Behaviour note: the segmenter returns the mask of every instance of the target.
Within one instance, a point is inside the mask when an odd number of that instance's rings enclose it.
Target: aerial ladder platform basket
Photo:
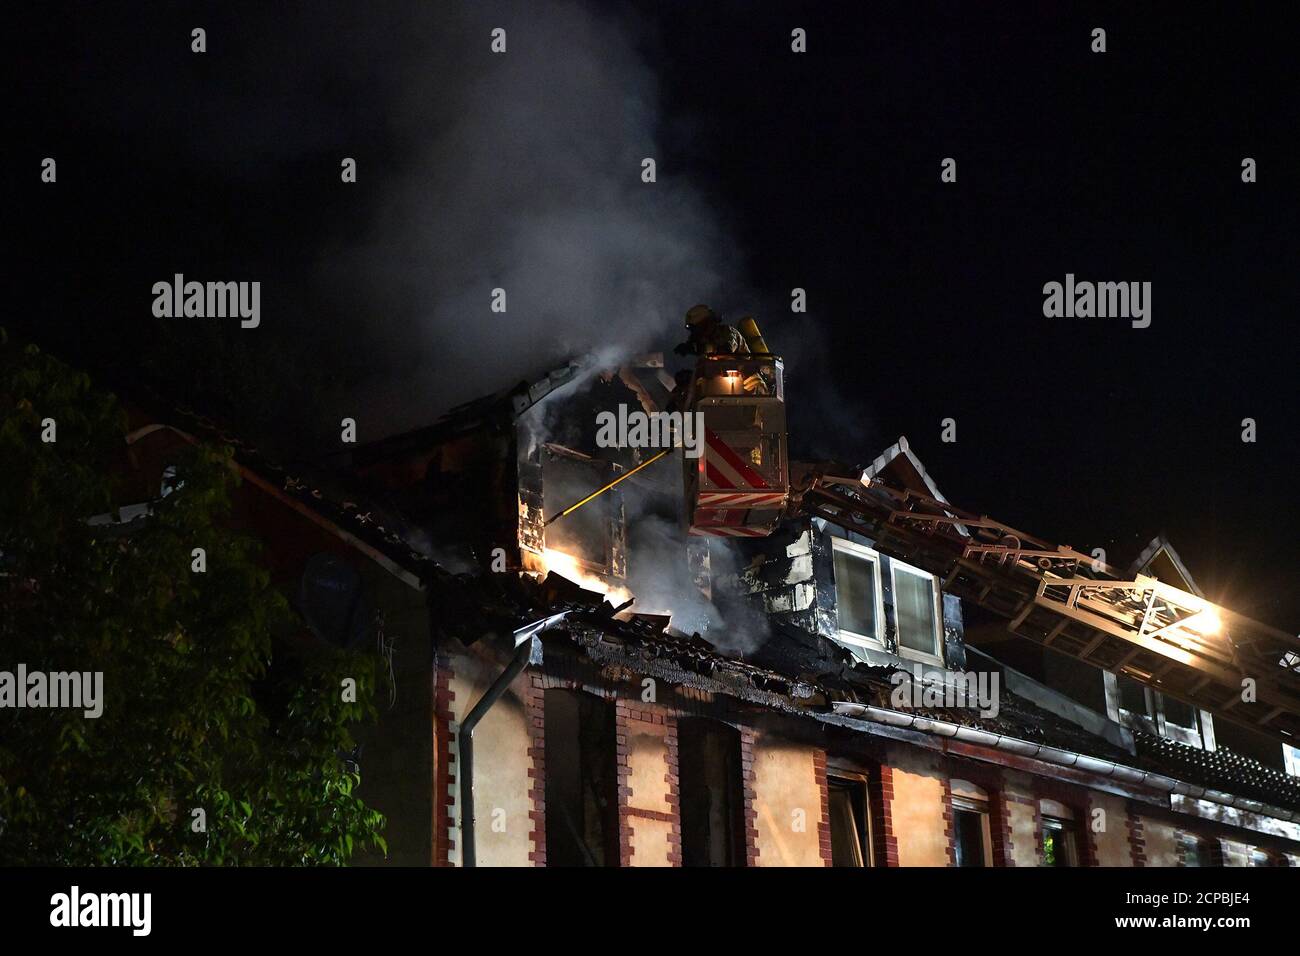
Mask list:
[[[691,535],[761,537],[771,534],[781,518],[789,496],[788,456],[782,358],[766,352],[761,352],[736,355],[709,354],[699,357],[687,396],[686,409],[702,416],[703,431],[702,454],[697,458],[684,457],[686,502]],[[763,342],[756,334],[749,341]]]

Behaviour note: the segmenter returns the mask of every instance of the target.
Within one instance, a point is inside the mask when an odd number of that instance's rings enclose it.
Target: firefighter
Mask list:
[[[665,408],[669,412],[683,412],[688,411],[687,400],[693,374],[691,370],[680,370],[674,377],[674,386]]]
[[[764,357],[769,353],[753,318],[748,316],[743,319],[739,328],[724,323],[721,317],[706,305],[700,304],[691,308],[686,315],[686,326],[690,333],[688,341],[676,347],[675,354],[746,356],[753,354],[755,347],[760,348]],[[742,386],[745,393],[758,396],[772,395],[772,381],[771,368],[761,367],[745,376]]]
[[[741,332],[735,327],[724,323],[721,317],[706,305],[698,304],[686,312],[686,327],[689,332],[689,340],[675,347],[675,353],[681,355],[706,355],[713,354],[736,355],[748,354],[750,350]]]

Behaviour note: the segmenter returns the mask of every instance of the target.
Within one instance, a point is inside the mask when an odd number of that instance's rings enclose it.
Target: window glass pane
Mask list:
[[[1180,842],[1183,853],[1183,865],[1187,867],[1210,867],[1206,845],[1197,837],[1191,834],[1181,834]]]
[[[1044,864],[1048,866],[1061,867],[1073,867],[1078,865],[1074,831],[1066,821],[1044,818],[1043,822],[1042,837]]]
[[[1165,721],[1181,727],[1196,727],[1195,714],[1192,707],[1182,701],[1168,696],[1162,697]]]
[[[902,647],[930,654],[936,654],[935,599],[932,580],[900,571],[894,575],[895,592],[894,596],[900,643]]]
[[[619,866],[618,787],[614,706],[608,701],[565,689],[545,690],[545,786],[547,866]]]
[[[982,815],[973,811],[957,809],[953,811],[956,828],[956,862],[958,867],[983,867],[985,863],[983,840],[983,822]]]
[[[838,867],[864,867],[866,863],[866,847],[865,788],[862,784],[844,780],[830,779],[829,784],[829,810],[831,837],[832,865]]]
[[[866,557],[837,548],[833,552],[839,623],[841,629],[873,639],[877,637],[875,567],[874,562]]]
[[[743,834],[743,786],[739,734],[733,727],[698,718],[684,718],[678,723],[681,838],[682,862],[683,866],[741,866],[745,864]]]
[[[1120,697],[1120,705],[1122,709],[1141,715],[1148,715],[1144,685],[1126,675],[1118,674],[1117,681]]]

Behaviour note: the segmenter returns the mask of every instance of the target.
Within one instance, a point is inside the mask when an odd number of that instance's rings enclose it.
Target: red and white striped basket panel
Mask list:
[[[743,490],[757,489],[768,490],[772,486],[736,452],[722,441],[716,433],[705,428],[706,448],[704,458],[704,471],[709,481],[715,488]]]
[[[771,532],[765,530],[741,526],[695,526],[690,529],[690,534],[704,536],[720,536],[765,537]]]
[[[720,509],[724,506],[729,509],[768,508],[779,508],[783,506],[786,496],[784,492],[742,492],[702,491],[697,494],[697,506],[703,508]]]

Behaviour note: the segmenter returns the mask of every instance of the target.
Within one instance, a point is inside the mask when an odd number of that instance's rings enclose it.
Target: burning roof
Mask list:
[[[740,652],[673,628],[667,615],[639,613],[634,606],[621,608],[553,566],[547,574],[454,574],[416,546],[409,524],[387,507],[280,467],[206,417],[180,407],[168,416],[169,426],[190,440],[205,440],[232,447],[237,465],[254,484],[351,542],[410,585],[428,592],[431,626],[440,639],[472,643],[487,633],[507,634],[530,621],[567,611],[563,624],[548,633],[548,641],[564,641],[570,652],[598,667],[657,677],[673,684],[731,697],[752,705],[835,723],[837,702],[887,710],[895,668],[868,665],[823,636],[787,622],[776,622],[764,639]],[[1139,733],[1135,755],[1016,694],[1003,692],[1000,714],[986,718],[967,708],[920,708],[910,713],[921,718],[1143,768],[1296,810],[1300,808],[1300,784],[1240,755],[1202,751]],[[572,363],[541,378],[458,408],[429,429],[390,439],[358,451],[361,461],[445,435],[510,421],[581,374],[579,363]],[[976,527],[981,521],[950,506],[902,438],[864,471],[871,485],[907,489],[938,504],[929,513],[946,516],[957,535],[959,518]]]

